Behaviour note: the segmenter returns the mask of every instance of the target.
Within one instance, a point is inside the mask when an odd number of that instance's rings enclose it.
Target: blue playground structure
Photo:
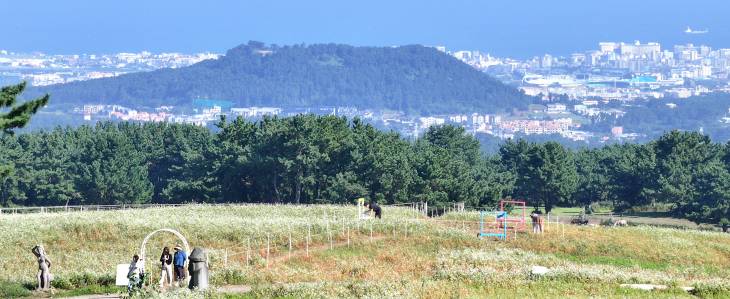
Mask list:
[[[480,211],[480,231],[478,235],[479,238],[486,237],[496,237],[501,240],[506,240],[507,236],[507,211],[498,211],[494,212],[490,211]],[[494,221],[485,222],[485,218],[490,218],[494,217]]]

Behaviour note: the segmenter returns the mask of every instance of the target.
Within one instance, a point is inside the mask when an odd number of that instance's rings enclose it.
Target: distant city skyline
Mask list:
[[[155,52],[221,52],[250,40],[283,45],[303,43],[340,43],[361,46],[385,46],[411,44],[442,45],[452,49],[480,50],[500,56],[525,57],[545,54],[564,55],[591,48],[599,41],[628,41],[657,42],[668,45],[685,43],[706,44],[716,47],[730,47],[730,21],[724,15],[730,8],[730,3],[706,0],[692,1],[667,0],[663,2],[618,0],[610,2],[540,1],[390,1],[378,0],[358,2],[327,0],[301,1],[215,1],[215,5],[191,1],[148,1],[134,0],[119,2],[80,0],[58,1],[44,0],[31,3],[4,1],[4,10],[15,12],[0,19],[0,48],[20,52],[40,51],[55,54],[136,52],[144,50]],[[707,34],[689,34],[685,32],[688,27],[700,31],[708,29]]]

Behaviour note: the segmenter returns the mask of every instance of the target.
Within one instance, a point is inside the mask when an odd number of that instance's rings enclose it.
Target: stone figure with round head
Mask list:
[[[37,245],[32,248],[32,253],[36,256],[38,264],[38,272],[37,277],[38,285],[38,289],[43,290],[48,290],[50,287],[51,276],[50,269],[51,265],[51,261],[46,254],[44,249],[42,245]]]
[[[203,248],[195,247],[192,251],[188,259],[188,267],[190,278],[189,285],[189,289],[196,289],[203,290],[208,288],[208,259],[206,251]]]

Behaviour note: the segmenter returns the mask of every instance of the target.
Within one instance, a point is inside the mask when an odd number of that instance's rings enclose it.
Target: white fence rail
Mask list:
[[[76,212],[93,211],[122,210],[151,208],[172,207],[177,207],[194,205],[227,206],[270,205],[294,205],[307,206],[316,204],[273,203],[183,203],[181,204],[130,204],[108,205],[79,205],[57,206],[16,207],[0,207],[0,214],[19,214],[42,213]],[[400,204],[381,205],[385,207],[397,207],[413,209],[426,216],[427,206],[425,203],[398,203]],[[339,204],[343,206],[353,206],[350,204]]]
[[[16,214],[39,213],[72,212],[87,211],[119,210],[138,209],[160,207],[169,207],[182,206],[187,204],[122,204],[120,205],[79,205],[57,206],[26,207],[10,207],[0,208],[0,214]]]

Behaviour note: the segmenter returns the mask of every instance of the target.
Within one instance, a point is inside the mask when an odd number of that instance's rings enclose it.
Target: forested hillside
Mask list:
[[[625,116],[617,118],[609,117],[583,128],[587,130],[608,132],[614,126],[622,126],[629,131],[644,134],[652,139],[674,129],[680,130],[695,131],[701,130],[715,140],[720,141],[730,140],[730,125],[722,118],[730,116],[730,94],[718,92],[681,99],[677,98],[672,98],[644,100],[638,100],[629,104],[614,102],[611,107],[626,111]]]
[[[730,146],[714,143],[706,136],[697,133],[673,131],[648,144],[613,145],[598,149],[572,151],[555,142],[537,143],[511,141],[501,145],[498,155],[486,156],[481,153],[479,142],[460,128],[449,126],[433,127],[415,142],[406,141],[396,133],[380,131],[358,120],[349,121],[343,118],[304,115],[288,118],[268,118],[255,122],[239,119],[221,122],[217,133],[196,126],[167,124],[100,123],[95,127],[86,126],[34,133],[2,136],[0,140],[0,165],[12,166],[12,173],[0,179],[0,204],[5,205],[39,205],[209,202],[350,203],[361,195],[383,203],[426,201],[434,207],[462,201],[469,206],[490,206],[503,197],[521,198],[550,210],[553,206],[588,206],[597,202],[609,202],[618,211],[654,204],[668,204],[675,215],[699,222],[730,225]]]
[[[229,50],[221,59],[204,61],[189,67],[123,75],[115,78],[108,78],[37,88],[35,92],[47,92],[53,95],[55,104],[68,103],[97,103],[118,104],[134,107],[154,107],[162,105],[188,105],[194,99],[202,98],[228,100],[239,106],[285,106],[289,107],[352,106],[363,108],[384,108],[412,112],[432,113],[485,111],[494,112],[526,107],[531,98],[448,55],[431,48],[417,45],[396,47],[357,47],[335,44],[280,46],[268,46],[258,42],[250,42]]]

